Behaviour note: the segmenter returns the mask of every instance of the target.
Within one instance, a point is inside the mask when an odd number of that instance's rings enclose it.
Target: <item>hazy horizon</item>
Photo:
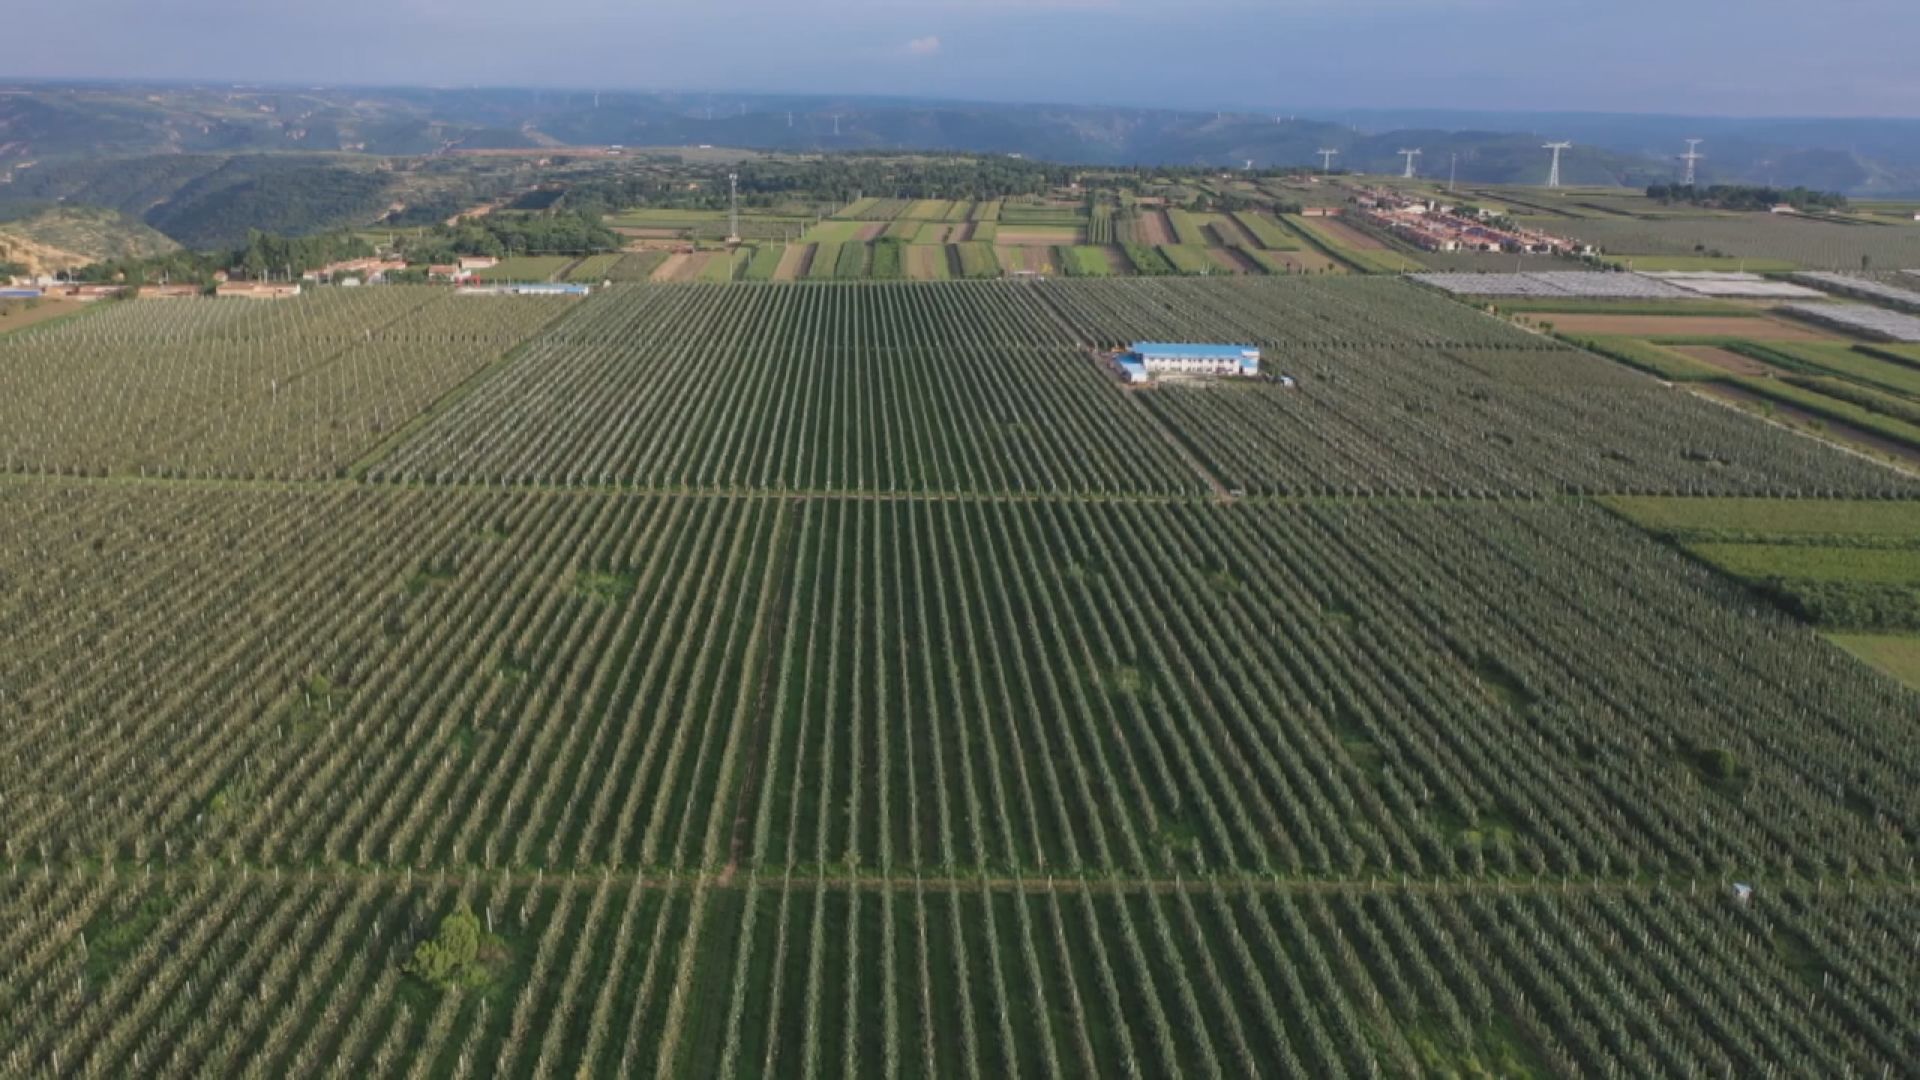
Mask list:
[[[1920,38],[1920,7],[1884,0],[1849,3],[1845,22],[1825,10],[1758,0],[1728,13],[1629,0],[1599,9],[1565,0],[1281,0],[1195,0],[1175,8],[1133,0],[951,0],[882,4],[869,0],[820,0],[805,6],[744,0],[719,17],[709,8],[675,0],[638,10],[611,0],[581,0],[555,9],[499,0],[341,0],[325,8],[238,9],[229,2],[102,0],[89,6],[82,36],[70,11],[35,5],[8,16],[17,39],[37,43],[0,78],[506,88],[909,97],[969,101],[1298,112],[1336,119],[1341,111],[1567,112],[1742,118],[1915,118],[1920,77],[1905,44]]]

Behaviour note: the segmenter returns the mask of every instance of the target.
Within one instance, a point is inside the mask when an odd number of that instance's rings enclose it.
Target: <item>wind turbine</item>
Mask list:
[[[1323,158],[1323,172],[1330,173],[1332,169],[1332,159],[1340,153],[1339,149],[1322,148],[1316,152]]]
[[[1552,162],[1547,184],[1548,188],[1561,188],[1561,155],[1564,150],[1573,147],[1571,142],[1562,141],[1544,144],[1543,148],[1552,150]]]
[[[1397,152],[1406,158],[1406,163],[1403,177],[1410,179],[1416,177],[1416,159],[1423,154],[1423,149],[1402,149]]]
[[[1683,181],[1684,186],[1693,187],[1696,183],[1696,168],[1697,162],[1704,159],[1705,155],[1699,153],[1697,147],[1705,140],[1695,138],[1685,139],[1688,146],[1687,152],[1677,157],[1686,164]]]

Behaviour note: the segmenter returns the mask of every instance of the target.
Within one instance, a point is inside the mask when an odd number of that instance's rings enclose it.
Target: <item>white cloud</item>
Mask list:
[[[913,39],[907,42],[905,46],[905,52],[912,56],[934,56],[942,51],[942,40],[937,36],[930,35]]]

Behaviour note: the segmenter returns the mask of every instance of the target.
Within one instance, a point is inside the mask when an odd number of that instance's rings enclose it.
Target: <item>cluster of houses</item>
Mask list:
[[[214,274],[214,296],[228,298],[283,300],[301,295],[304,285],[319,284],[346,286],[386,283],[389,275],[409,269],[405,260],[369,258],[338,262],[302,273],[300,281],[276,280],[236,280],[224,272]],[[0,281],[0,299],[41,299],[89,302],[125,297],[136,290],[126,284],[72,283],[45,276],[8,285]],[[491,257],[464,257],[453,264],[429,266],[428,280],[466,286],[477,284],[480,272],[497,266],[501,260]],[[141,284],[136,291],[142,299],[199,297],[206,293],[202,286],[194,283]]]
[[[1369,188],[1356,195],[1357,216],[1425,251],[1445,253],[1464,252],[1581,256],[1595,253],[1590,244],[1507,223],[1496,223],[1500,216],[1485,210],[1469,210],[1387,190]]]

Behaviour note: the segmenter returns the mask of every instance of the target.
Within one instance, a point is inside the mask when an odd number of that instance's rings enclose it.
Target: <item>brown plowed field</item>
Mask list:
[[[10,300],[0,301],[0,334],[71,314],[83,309],[84,305],[74,301],[46,300],[31,301],[34,306],[28,307],[29,300]]]
[[[1211,233],[1215,243],[1228,248],[1238,247],[1259,248],[1260,244],[1231,218],[1221,217],[1208,224],[1207,228]]]
[[[1010,273],[1022,271],[1050,274],[1056,272],[1053,248],[1041,246],[997,246],[996,255],[1003,269]]]
[[[779,281],[793,281],[802,279],[809,273],[816,245],[808,244],[790,244],[785,248],[772,280]]]
[[[906,248],[906,269],[909,280],[944,280],[951,277],[948,260],[948,248],[943,245],[917,244]]]
[[[1208,254],[1216,264],[1235,274],[1260,274],[1264,272],[1259,266],[1238,251],[1230,248],[1214,247],[1208,249]]]
[[[1767,376],[1775,374],[1774,370],[1764,363],[1728,350],[1711,346],[1673,346],[1673,351],[1733,374],[1747,376]]]
[[[680,276],[684,271],[685,267],[691,262],[692,256],[677,253],[669,256],[667,260],[655,269],[651,276],[651,280],[655,282],[666,282],[682,280]]]
[[[870,242],[879,239],[885,232],[889,223],[883,222],[877,222],[863,225],[856,233],[856,239],[861,242]]]
[[[1363,251],[1386,250],[1386,245],[1377,239],[1339,221],[1331,218],[1319,218],[1314,221],[1315,226],[1339,244],[1353,250]]]
[[[1834,335],[1810,327],[1770,318],[1731,316],[1642,316],[1581,313],[1555,314],[1535,313],[1534,318],[1551,323],[1560,332],[1653,338],[1658,337],[1726,337],[1762,341],[1835,341]]]
[[[1164,213],[1156,210],[1151,210],[1140,213],[1136,231],[1136,242],[1144,244],[1157,245],[1172,244],[1176,242],[1174,233]]]
[[[997,233],[995,243],[1002,246],[1050,246],[1080,243],[1082,238],[1079,229],[1060,227],[1034,227],[1019,229],[1010,229],[1003,226]]]

